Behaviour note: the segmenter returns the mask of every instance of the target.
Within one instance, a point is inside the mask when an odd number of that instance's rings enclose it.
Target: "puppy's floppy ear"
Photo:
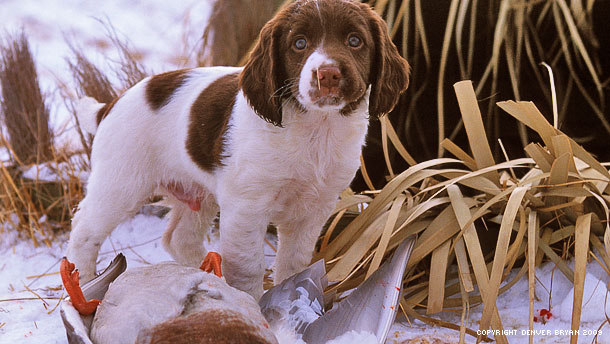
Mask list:
[[[370,15],[369,23],[375,44],[374,50],[374,54],[371,67],[371,91],[369,103],[369,114],[378,118],[383,115],[389,113],[394,107],[398,101],[401,93],[405,91],[409,83],[409,73],[410,67],[406,60],[400,55],[396,47],[389,36],[387,26],[383,20],[372,10],[368,8]]]
[[[277,126],[281,126],[282,118],[282,99],[276,92],[283,83],[283,70],[280,63],[281,59],[279,51],[279,39],[282,33],[278,19],[273,19],[264,26],[260,34],[259,40],[253,50],[251,51],[250,56],[241,74],[239,85],[243,91],[250,105],[259,116],[265,120]]]

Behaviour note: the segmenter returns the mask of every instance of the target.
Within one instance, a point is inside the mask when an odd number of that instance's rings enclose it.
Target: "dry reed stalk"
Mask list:
[[[23,32],[17,35],[7,37],[0,50],[1,57],[0,80],[2,87],[1,105],[3,121],[9,137],[8,139],[12,148],[12,159],[28,164],[47,161],[52,158],[53,134],[49,127],[49,110],[45,102],[45,98],[40,89],[34,60],[30,51],[26,35]]]
[[[76,84],[77,97],[82,97],[86,96],[91,97],[101,103],[109,103],[118,95],[112,84],[106,75],[89,60],[81,51],[71,44],[70,45],[71,50],[74,57],[73,59],[67,59],[68,66],[71,71]]]
[[[32,241],[36,247],[41,239],[47,246],[56,237],[56,231],[68,229],[73,212],[78,203],[84,197],[84,188],[78,174],[82,167],[75,166],[73,162],[57,155],[54,161],[41,165],[43,167],[61,166],[63,170],[54,172],[59,176],[53,181],[40,180],[36,175],[33,179],[24,177],[18,168],[0,163],[0,221],[6,227],[26,234]]]
[[[27,234],[36,246],[42,239],[48,246],[55,235],[55,231],[69,228],[73,211],[85,194],[79,172],[88,169],[87,161],[71,153],[57,151],[50,145],[47,158],[48,163],[39,167],[53,170],[56,176],[53,181],[43,181],[36,176],[32,178],[25,178],[21,172],[31,161],[21,161],[12,143],[0,136],[2,143],[16,160],[14,165],[8,166],[3,163],[0,168],[0,224]],[[77,86],[76,93],[77,97],[90,96],[103,103],[111,102],[118,94],[107,77],[76,48],[71,46],[75,59],[68,62]],[[137,54],[131,52],[128,43],[120,39],[113,26],[102,22],[109,38],[119,52],[120,58],[118,62],[119,68],[116,73],[124,88],[130,87],[146,76],[146,72],[138,60]],[[59,85],[67,106],[74,114],[74,97],[65,85]],[[85,152],[90,153],[90,142],[81,129],[76,116],[75,117]]]
[[[0,160],[0,217],[1,231],[10,230],[19,232],[30,238],[34,246],[38,246],[41,240],[47,247],[55,239],[57,232],[69,228],[73,210],[84,196],[84,188],[79,173],[85,166],[64,153],[53,150],[51,161],[34,166],[51,170],[57,177],[52,181],[43,180],[38,177],[38,169],[35,176],[28,178],[24,177],[22,171],[33,166],[17,164],[9,165]],[[13,151],[10,145],[0,134],[0,141],[4,142],[8,150]]]
[[[443,144],[445,137],[462,145],[467,142],[462,121],[456,110],[449,88],[456,80],[473,79],[476,95],[485,102],[483,122],[491,143],[501,137],[509,153],[517,152],[531,141],[532,132],[527,130],[524,124],[507,121],[495,103],[499,97],[521,100],[525,93],[544,110],[556,107],[558,122],[579,142],[593,138],[588,144],[592,152],[607,159],[610,155],[605,148],[605,140],[610,130],[610,121],[603,115],[609,94],[604,85],[608,79],[609,64],[598,43],[608,41],[594,35],[606,32],[600,21],[593,22],[594,9],[608,9],[608,3],[597,1],[544,1],[448,1],[434,4],[424,1],[368,0],[387,22],[394,41],[412,66],[413,73],[409,89],[404,95],[391,120],[401,140],[416,153],[419,161],[442,156],[445,148]],[[551,65],[560,81],[558,102],[553,101],[545,69],[540,66],[543,61]],[[399,171],[408,166],[394,156],[392,163]],[[496,160],[501,156],[499,143],[490,147]],[[586,115],[574,117],[566,114],[586,109]],[[594,130],[580,130],[584,119]],[[431,129],[431,121],[435,122],[436,129]]]
[[[122,89],[125,90],[131,87],[143,79],[148,76],[148,74],[143,66],[139,61],[138,57],[129,47],[128,43],[119,39],[118,36],[110,36],[114,45],[118,48],[121,56],[120,63],[120,72],[117,72],[117,75],[122,82]]]
[[[417,164],[397,175],[384,188],[367,199],[359,195],[345,194],[334,212],[338,214],[360,202],[368,204],[353,221],[339,231],[333,220],[335,236],[323,235],[323,244],[313,259],[326,258],[329,280],[340,282],[331,290],[341,292],[358,284],[378,266],[380,257],[385,257],[407,236],[418,233],[419,237],[408,264],[409,274],[419,276],[409,282],[403,298],[403,305],[409,305],[414,313],[416,306],[425,308],[429,314],[445,310],[468,311],[464,307],[482,303],[483,307],[479,330],[502,330],[502,321],[496,308],[497,297],[510,288],[522,277],[529,273],[530,284],[534,283],[535,269],[545,259],[553,262],[576,287],[572,329],[579,328],[579,312],[584,280],[584,269],[591,244],[599,253],[599,263],[610,272],[610,172],[573,140],[551,125],[531,102],[498,102],[499,107],[538,134],[543,144],[530,143],[524,151],[530,156],[496,164],[493,160],[472,84],[463,81],[454,86],[468,134],[472,156],[449,140],[444,140],[444,146],[458,158],[434,159]],[[464,315],[462,324],[449,326],[467,334]],[[530,295],[530,327],[533,326],[533,295]],[[570,268],[565,259],[576,259],[576,270]],[[495,238],[482,240],[482,234],[495,232]],[[508,272],[516,268],[519,272],[508,282]],[[495,341],[506,342],[504,336],[496,336]],[[474,283],[478,285],[480,292],[475,292]],[[487,229],[479,230],[482,224]]]
[[[99,20],[100,24],[104,27],[107,37],[118,52],[119,56],[119,60],[115,62],[117,67],[114,71],[121,84],[120,88],[114,87],[107,75],[106,75],[86,57],[82,51],[72,43],[67,41],[73,55],[73,59],[67,59],[68,65],[71,71],[76,84],[76,96],[79,98],[86,96],[91,97],[101,103],[109,103],[118,97],[121,92],[131,87],[146,77],[148,73],[140,61],[140,57],[130,46],[128,40],[121,38],[112,24],[108,21]],[[91,144],[92,137],[84,133],[80,125],[75,109],[75,99],[65,87],[62,88],[66,105],[72,114],[76,124],[76,128],[87,156],[90,156]]]
[[[34,62],[29,50],[25,34],[9,39],[8,45],[2,48],[2,69],[0,73],[2,84],[2,108],[9,139],[0,134],[0,140],[13,159],[13,163],[0,162],[0,222],[3,228],[8,227],[26,234],[36,246],[42,242],[49,246],[55,235],[56,228],[68,228],[72,210],[82,197],[82,186],[76,172],[80,170],[65,154],[56,151],[52,143],[53,135],[48,126],[48,109],[40,92]],[[55,172],[59,177],[57,181],[44,181],[39,179],[37,174],[32,180],[24,177],[22,171],[34,164],[51,169],[55,166],[63,166],[68,170]]]

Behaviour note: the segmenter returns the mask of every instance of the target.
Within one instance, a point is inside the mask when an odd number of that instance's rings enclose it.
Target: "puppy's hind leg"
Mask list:
[[[152,187],[141,182],[117,183],[116,180],[127,180],[118,178],[107,171],[93,171],[89,180],[86,197],[81,201],[72,221],[72,228],[67,250],[67,258],[75,264],[80,273],[80,281],[88,281],[95,276],[97,259],[100,247],[106,238],[118,224],[134,216],[141,207],[152,191]]]
[[[203,245],[204,237],[208,228],[219,210],[213,196],[208,195],[201,201],[201,211],[193,211],[188,206],[181,202],[176,200],[172,200],[172,208],[169,215],[169,223],[163,237],[163,243],[166,250],[177,262],[185,265],[199,267],[207,253]]]

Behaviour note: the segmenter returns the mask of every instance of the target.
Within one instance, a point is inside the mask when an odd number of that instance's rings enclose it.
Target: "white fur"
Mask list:
[[[308,57],[301,71],[301,74],[299,80],[299,91],[297,96],[297,100],[306,107],[321,110],[339,110],[346,105],[346,101],[339,102],[337,105],[321,107],[311,98],[311,93],[312,88],[318,87],[318,81],[313,78],[314,73],[320,68],[327,66],[337,65],[336,61],[325,54],[322,48],[318,48]]]
[[[276,284],[309,265],[314,246],[323,225],[336,205],[339,193],[348,186],[360,164],[359,158],[367,131],[368,93],[356,110],[347,116],[339,114],[338,109],[313,107],[304,102],[305,113],[289,103],[284,104],[282,127],[274,126],[257,116],[241,91],[237,94],[226,135],[224,164],[212,173],[202,170],[191,158],[185,148],[191,106],[199,94],[213,81],[227,74],[239,72],[240,68],[210,67],[191,70],[186,82],[172,97],[170,103],[154,112],[146,102],[145,90],[149,79],[144,80],[126,92],[99,126],[93,143],[92,170],[88,183],[87,194],[73,220],[73,227],[67,254],[81,272],[83,280],[93,277],[99,247],[116,225],[132,216],[155,190],[165,191],[163,185],[176,181],[189,193],[203,197],[202,211],[194,212],[182,203],[170,197],[173,202],[169,226],[163,238],[165,248],[180,263],[198,266],[206,253],[202,244],[205,230],[220,207],[220,249],[223,260],[223,272],[228,283],[258,298],[263,294],[262,284],[265,267],[263,253],[264,236],[269,221],[278,225],[279,243],[275,268]],[[89,103],[87,116],[94,116],[96,107]],[[304,69],[302,75],[311,77],[311,72]],[[329,60],[315,57],[322,63]]]
[[[96,116],[90,114],[96,114],[104,105],[97,102],[94,98],[88,97],[84,97],[79,99],[75,107],[75,109],[80,127],[86,132],[90,134],[95,134],[97,129]]]

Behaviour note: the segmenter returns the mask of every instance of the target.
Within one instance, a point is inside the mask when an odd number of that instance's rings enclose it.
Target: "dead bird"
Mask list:
[[[328,344],[353,343],[383,343],[394,320],[402,284],[402,276],[415,239],[409,237],[396,251],[393,257],[385,263],[368,279],[347,297],[329,310],[324,309],[324,290],[328,284],[323,261],[317,262],[304,271],[287,279],[281,284],[269,290],[258,303],[248,294],[229,286],[220,275],[219,257],[210,260],[203,266],[214,275],[196,268],[183,266],[176,263],[164,263],[131,269],[121,274],[112,282],[107,276],[121,270],[113,266],[124,264],[124,257],[115,259],[109,268],[89,284],[82,287],[83,301],[96,294],[101,301],[92,320],[80,316],[76,307],[81,308],[80,301],[64,302],[61,313],[67,330],[70,343],[249,343],[279,344],[286,343]],[[67,276],[70,300],[81,298],[75,291],[80,289],[71,269],[62,269],[62,277]]]

